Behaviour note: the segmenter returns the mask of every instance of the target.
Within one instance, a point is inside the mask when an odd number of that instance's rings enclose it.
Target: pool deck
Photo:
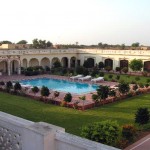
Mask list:
[[[14,81],[27,80],[41,78],[49,78],[65,80],[75,82],[86,83],[90,84],[96,84],[92,82],[90,81],[86,81],[82,82],[77,80],[73,81],[69,78],[71,77],[64,76],[52,75],[48,75],[44,74],[46,75],[30,76],[19,75],[5,76],[0,76],[0,81],[4,81],[5,82],[10,81]],[[83,105],[83,101],[79,99],[79,97],[84,95],[86,96],[86,100],[84,101],[84,105],[87,105],[95,103],[92,100],[92,94],[97,92],[95,91],[96,92],[92,92],[84,94],[72,94],[72,102],[69,103],[73,103],[78,102],[78,105]],[[100,81],[102,82],[96,83],[97,85],[99,85],[114,86],[119,84],[115,82],[104,81]],[[55,99],[56,101],[61,102],[63,100],[66,93],[62,92],[61,91],[59,97]],[[33,91],[32,93],[31,89],[29,89],[25,91],[28,95],[33,96],[34,96]],[[54,96],[54,91],[50,90],[50,94],[51,93],[48,98],[53,98]],[[36,95],[37,98],[41,96],[39,91]]]

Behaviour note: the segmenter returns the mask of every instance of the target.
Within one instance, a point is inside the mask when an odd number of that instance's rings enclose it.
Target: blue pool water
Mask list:
[[[42,87],[43,85],[49,88],[50,89],[58,91],[67,92],[79,94],[81,94],[95,91],[98,87],[97,85],[91,85],[86,83],[82,83],[72,82],[64,80],[53,79],[47,78],[40,78],[42,79],[38,78],[40,79],[24,80],[23,80],[19,82],[25,85],[27,85],[38,86]]]

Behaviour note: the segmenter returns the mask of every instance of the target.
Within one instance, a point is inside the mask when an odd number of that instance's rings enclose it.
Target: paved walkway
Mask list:
[[[138,141],[126,148],[123,150],[150,150],[150,134],[140,140]]]

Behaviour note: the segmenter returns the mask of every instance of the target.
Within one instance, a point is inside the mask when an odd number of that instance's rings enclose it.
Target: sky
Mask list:
[[[150,0],[23,0],[2,0],[0,4],[0,41],[9,40],[15,43],[21,40],[26,40],[30,43],[32,43],[32,40],[36,38],[44,40],[48,40],[55,44],[74,44],[77,42],[80,44],[91,45],[101,43],[99,42],[110,44],[123,44],[130,45],[135,42],[138,42],[143,45],[150,45]]]

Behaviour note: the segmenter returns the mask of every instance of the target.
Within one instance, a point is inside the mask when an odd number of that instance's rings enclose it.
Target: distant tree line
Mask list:
[[[76,48],[93,48],[108,49],[122,49],[120,50],[129,49],[135,49],[139,47],[140,47],[140,43],[138,42],[133,43],[129,46],[124,44],[118,45],[120,44],[115,44],[115,45],[99,42],[101,43],[99,43],[96,45],[78,45],[77,43],[75,44],[60,44],[56,45],[56,48],[61,49]],[[52,42],[44,40],[39,39],[35,38],[37,39],[33,39],[31,46],[31,48],[38,49],[40,48],[41,49],[49,48],[53,46]],[[3,40],[5,41],[1,41],[0,44],[16,44],[12,42],[7,40]],[[21,40],[16,43],[17,44],[25,44],[29,43],[25,40]]]

